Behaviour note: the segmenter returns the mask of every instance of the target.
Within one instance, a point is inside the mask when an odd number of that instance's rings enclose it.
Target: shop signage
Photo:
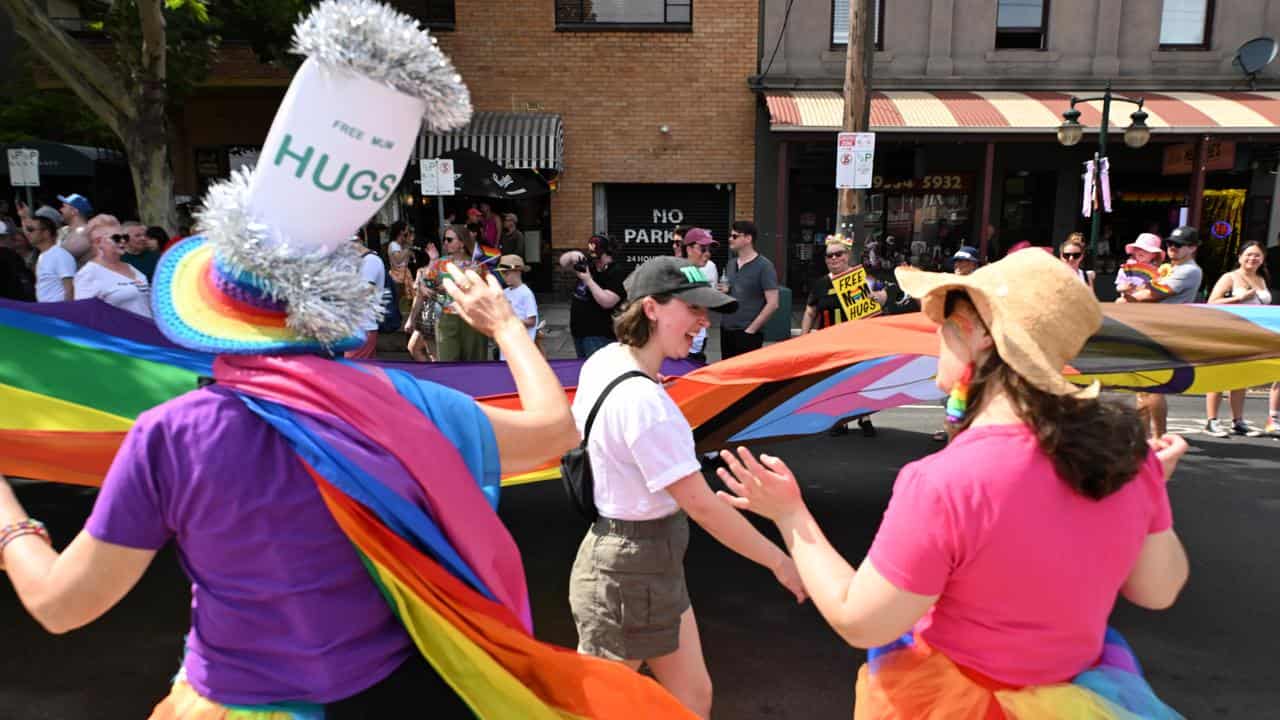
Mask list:
[[[1167,175],[1190,174],[1194,168],[1196,146],[1192,142],[1167,146],[1164,151],[1162,169],[1162,174]],[[1206,171],[1231,170],[1235,165],[1235,141],[1208,141],[1206,152]]]
[[[36,187],[40,186],[39,161],[39,151],[35,149],[13,148],[7,150],[10,183],[11,187]]]
[[[707,184],[609,184],[605,188],[608,233],[621,247],[621,255],[615,259],[633,268],[652,257],[671,254],[674,229],[681,224],[708,229],[719,244],[712,250],[712,258],[722,271],[726,254],[729,225],[732,219],[733,192],[726,186]]]
[[[859,264],[842,274],[832,278],[832,286],[840,302],[845,315],[850,320],[857,320],[873,316],[881,312],[882,308],[871,295],[867,280],[867,271]]]
[[[875,138],[875,133],[839,133],[837,143],[836,172],[836,189],[864,189],[872,187],[873,177]]]
[[[898,179],[886,178],[882,176],[874,176],[871,187],[876,190],[908,192],[933,193],[969,193],[972,187],[972,174],[953,174],[932,174],[917,178]]]

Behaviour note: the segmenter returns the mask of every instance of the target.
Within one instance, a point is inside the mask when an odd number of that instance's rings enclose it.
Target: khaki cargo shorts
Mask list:
[[[626,521],[600,518],[587,533],[580,545],[570,578],[569,599],[579,637],[578,651],[582,653],[615,660],[642,660],[666,655],[678,649],[681,614],[690,607],[683,564],[689,538],[688,519],[682,511],[664,518],[647,521]]]

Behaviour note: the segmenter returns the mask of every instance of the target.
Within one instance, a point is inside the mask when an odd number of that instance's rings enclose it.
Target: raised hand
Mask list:
[[[789,514],[803,509],[804,505],[800,490],[793,474],[783,461],[773,456],[761,455],[759,461],[745,448],[739,447],[736,455],[724,449],[720,454],[728,468],[719,468],[717,473],[734,495],[722,491],[718,493],[726,502],[741,510],[749,510],[774,521]]]

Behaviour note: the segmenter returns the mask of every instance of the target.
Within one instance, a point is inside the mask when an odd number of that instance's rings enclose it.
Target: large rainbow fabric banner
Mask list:
[[[522,562],[514,541],[497,516],[499,459],[493,429],[469,397],[398,371],[311,357],[223,357],[216,360],[213,373],[219,385],[236,391],[251,409],[286,438],[315,481],[330,511],[360,553],[370,573],[424,657],[480,718],[574,719],[578,718],[693,717],[654,681],[621,665],[535,640]],[[373,477],[359,462],[371,443],[398,460],[396,477]]]
[[[199,377],[212,374],[213,356],[176,347],[163,338],[150,321],[94,300],[69,303],[31,304],[0,300],[0,457],[0,474],[97,486],[137,414],[195,387]],[[879,317],[845,323],[698,369],[687,363],[670,363],[663,372],[676,378],[666,386],[694,428],[699,449],[707,451],[738,443],[749,444],[821,432],[850,417],[941,397],[931,380],[936,371],[937,341],[932,324],[920,314]],[[1117,304],[1104,306],[1104,325],[1065,372],[1075,382],[1101,381],[1106,388],[1164,393],[1193,393],[1256,386],[1280,379],[1280,306]],[[488,404],[518,407],[511,378],[503,363],[457,364],[372,363],[456,388]],[[566,389],[576,384],[579,361],[557,360],[551,364]],[[503,478],[504,485],[557,477],[555,457],[541,471]]]

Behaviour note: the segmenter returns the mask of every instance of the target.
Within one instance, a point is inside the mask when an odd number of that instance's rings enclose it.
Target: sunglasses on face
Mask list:
[[[1082,253],[1076,252],[1064,252],[1061,256],[1065,259],[1079,259],[1082,257]]]
[[[112,241],[116,244],[122,244],[126,243],[129,239],[129,235],[125,234],[113,234],[108,236],[108,239]]]
[[[844,257],[847,253],[844,251],[840,251],[836,252],[829,252],[824,255],[828,258],[833,258]]]

